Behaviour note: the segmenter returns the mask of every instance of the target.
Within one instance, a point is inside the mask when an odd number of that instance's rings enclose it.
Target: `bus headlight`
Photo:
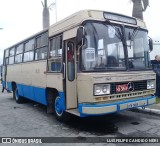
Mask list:
[[[94,95],[101,95],[110,94],[110,84],[95,84],[94,87]]]
[[[154,89],[155,87],[155,81],[153,80],[147,80],[147,89]]]

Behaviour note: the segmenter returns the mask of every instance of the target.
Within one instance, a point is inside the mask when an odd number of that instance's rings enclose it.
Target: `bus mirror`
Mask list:
[[[84,43],[84,27],[79,27],[77,31],[76,42],[76,46],[81,45],[85,44]]]
[[[153,49],[153,41],[150,37],[149,42],[149,50],[152,51]]]

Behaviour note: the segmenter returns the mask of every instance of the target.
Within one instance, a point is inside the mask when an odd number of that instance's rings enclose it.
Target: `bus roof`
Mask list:
[[[98,10],[82,10],[78,12],[77,12],[62,20],[52,25],[47,29],[41,31],[19,42],[11,46],[6,49],[4,50],[6,50],[24,42],[34,37],[39,35],[44,32],[49,30],[49,37],[51,37],[55,35],[59,34],[68,30],[76,27],[81,24],[82,24],[83,21],[88,20],[95,20],[104,21],[108,20],[104,17],[104,13],[110,13],[116,16],[120,16],[132,19],[135,19],[137,23],[136,26],[139,26],[142,28],[146,28],[145,22],[139,19],[131,17],[117,13],[110,12]],[[109,21],[121,24],[127,23],[124,22],[116,21],[112,20]],[[128,25],[134,26],[136,25],[131,24],[126,24]]]
[[[144,22],[142,20],[135,18],[120,14],[111,12],[96,10],[83,10],[78,12],[77,12],[66,18],[54,24],[49,27],[49,37],[53,36],[54,35],[58,34],[65,31],[69,29],[71,29],[81,24],[83,21],[88,20],[95,20],[104,21],[108,20],[104,17],[104,13],[108,13],[112,14],[116,16],[119,16],[131,19],[135,19],[137,23],[136,22],[136,26],[139,26],[143,28],[146,28],[146,26]],[[111,22],[122,23],[124,24],[126,22],[120,22],[112,20],[110,20]],[[133,24],[129,24],[127,25],[132,25],[133,27]]]

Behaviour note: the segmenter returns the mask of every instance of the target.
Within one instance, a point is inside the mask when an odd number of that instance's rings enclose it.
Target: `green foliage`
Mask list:
[[[159,104],[160,102],[160,97],[156,97],[156,104]]]

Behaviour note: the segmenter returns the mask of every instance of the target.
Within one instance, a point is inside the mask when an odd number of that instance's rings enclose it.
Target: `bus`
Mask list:
[[[72,115],[76,115],[80,117],[95,116],[109,114],[138,107],[145,107],[155,103],[155,92],[156,76],[151,67],[150,58],[149,54],[153,48],[152,40],[148,36],[148,31],[145,24],[142,20],[124,15],[111,12],[96,10],[82,10],[52,25],[48,28],[28,38],[23,40],[4,50],[4,54],[2,78],[2,82],[4,87],[13,93],[13,97],[17,103],[23,103],[25,99],[29,99],[41,104],[45,105],[48,113],[55,113],[55,117],[59,120],[67,120]]]

